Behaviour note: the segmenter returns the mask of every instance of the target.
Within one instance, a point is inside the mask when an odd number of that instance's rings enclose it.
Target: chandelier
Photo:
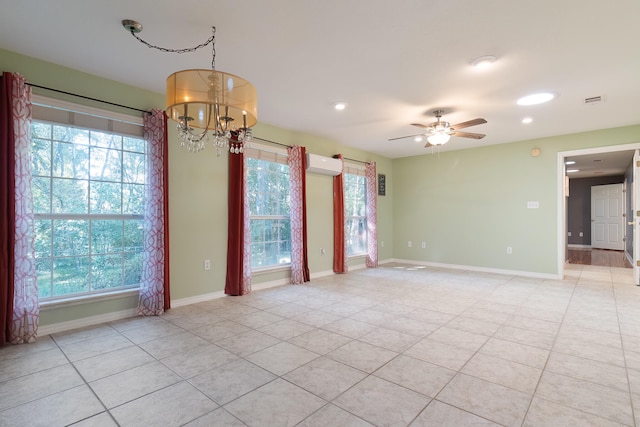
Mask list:
[[[250,82],[238,76],[215,70],[215,38],[216,28],[212,26],[212,36],[206,41],[195,47],[183,49],[168,49],[153,45],[141,39],[137,34],[142,31],[142,24],[132,20],[123,20],[121,25],[138,40],[147,46],[164,52],[179,53],[191,52],[211,44],[212,48],[212,56],[211,69],[192,69],[175,72],[166,79],[166,112],[168,117],[177,122],[178,136],[182,146],[195,153],[205,149],[207,141],[214,144],[218,157],[223,150],[236,154],[242,153],[252,139],[251,127],[257,123],[257,91]]]

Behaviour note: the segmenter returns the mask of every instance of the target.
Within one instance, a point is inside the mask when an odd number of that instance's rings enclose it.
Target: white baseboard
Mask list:
[[[448,269],[468,271],[473,271],[506,275],[510,275],[546,279],[561,279],[560,275],[556,274],[552,274],[532,272],[513,270],[509,270],[471,266],[470,266],[420,261],[400,259],[393,259],[387,262],[393,262],[402,263]]]

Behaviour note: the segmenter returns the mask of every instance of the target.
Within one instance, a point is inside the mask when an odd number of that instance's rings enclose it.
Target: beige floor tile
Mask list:
[[[159,338],[140,344],[140,347],[157,359],[161,359],[183,353],[194,351],[202,347],[210,345],[210,342],[190,332],[184,332],[173,334],[163,338]]]
[[[193,333],[213,343],[240,334],[251,331],[251,328],[229,320],[224,320],[211,325],[202,326],[191,331]]]
[[[335,360],[346,364],[362,371],[370,373],[374,371],[396,356],[398,353],[379,347],[366,343],[354,340],[339,348],[327,354],[327,356]]]
[[[459,373],[440,393],[436,398],[440,401],[505,426],[520,426],[526,413],[531,397],[527,394],[496,384],[487,381]]]
[[[321,328],[354,339],[358,338],[375,329],[376,326],[349,318],[345,318],[323,325]]]
[[[474,354],[474,351],[469,350],[432,340],[428,337],[420,341],[405,351],[403,354],[456,371],[460,370]]]
[[[236,355],[213,344],[198,347],[196,350],[184,352],[161,360],[161,362],[183,378],[190,378],[194,376],[205,372],[214,368],[231,362],[240,359]]]
[[[314,352],[318,354],[325,354],[334,350],[351,341],[351,338],[332,332],[322,329],[315,329],[293,338],[289,340],[289,342],[298,346]]]
[[[288,340],[292,338],[314,330],[314,327],[301,322],[299,322],[289,319],[286,319],[264,326],[258,329],[261,332],[265,333],[281,340]]]
[[[544,349],[551,349],[555,339],[555,334],[550,334],[527,329],[517,328],[509,326],[503,326],[495,333],[494,337],[501,339]]]
[[[112,408],[178,382],[182,379],[181,378],[159,362],[154,362],[140,366],[88,383],[107,408]]]
[[[155,359],[143,350],[136,346],[131,346],[75,362],[74,365],[85,381],[89,382],[115,374],[139,366],[152,362]]]
[[[364,342],[396,352],[402,352],[421,339],[418,337],[393,330],[385,328],[377,328],[360,337],[358,340]]]
[[[411,427],[429,427],[444,426],[467,427],[499,427],[499,425],[493,422],[436,400],[433,400],[421,414],[416,419],[411,425]]]
[[[112,414],[121,426],[157,426],[161,425],[167,427],[180,426],[215,409],[218,405],[201,393],[187,382],[180,382],[147,395],[111,410]]]
[[[283,376],[283,378],[328,401],[333,399],[367,376],[364,372],[328,358],[324,357],[320,357],[303,366],[296,369]]]
[[[490,338],[487,342],[480,350],[481,353],[527,365],[536,368],[543,369],[551,351],[516,343],[511,341],[507,341],[496,338]]]
[[[72,362],[103,354],[107,352],[116,350],[133,345],[131,341],[119,334],[115,334],[102,337],[92,338],[63,345],[60,346],[61,349]]]
[[[328,404],[307,418],[301,423],[296,426],[299,427],[317,427],[338,426],[361,427],[374,427],[373,425],[334,405]]]
[[[283,342],[256,352],[246,357],[247,360],[279,376],[283,375],[319,357],[319,354],[313,352],[287,342]]]
[[[13,358],[0,358],[0,383],[4,381],[52,368],[69,363],[62,351],[57,348],[52,348],[42,351],[27,353],[21,357]]]
[[[76,387],[40,398],[4,411],[0,411],[0,425],[16,427],[23,426],[41,426],[45,427],[59,425],[68,425],[104,411],[105,409],[88,387],[84,384]]]
[[[461,372],[481,379],[532,395],[538,383],[542,370],[522,364],[479,353],[470,359]]]
[[[84,383],[81,377],[70,364],[60,366],[19,377],[0,383],[0,411],[9,408],[36,400],[46,396],[80,386]]]
[[[246,425],[223,408],[220,407],[184,425],[184,427],[210,427],[214,426],[235,427],[245,427]]]
[[[550,372],[545,372],[542,377],[536,393],[536,397],[548,400],[617,422],[629,425],[633,424],[633,413],[628,393],[583,380],[573,378]]]
[[[238,360],[228,364],[220,366],[190,379],[189,382],[209,397],[219,404],[223,405],[277,378],[273,374],[255,365],[244,360]]]
[[[565,406],[546,400],[538,398],[534,398],[524,423],[523,427],[565,427],[569,426],[584,427],[621,427],[624,425]]]
[[[225,409],[249,426],[281,426],[292,427],[325,405],[326,401],[296,386],[281,379],[277,379],[225,405]]]
[[[437,341],[457,347],[472,351],[476,351],[482,347],[482,346],[489,338],[488,336],[475,333],[472,333],[444,326],[440,328],[428,336],[429,339]]]
[[[546,368],[548,371],[592,382],[623,391],[629,391],[629,384],[627,380],[627,370],[622,367],[579,357],[568,355],[561,353],[552,352]]]
[[[435,397],[442,388],[452,379],[456,372],[424,361],[403,355],[400,355],[376,371],[374,375],[378,377],[420,393],[430,397]]]
[[[374,376],[369,376],[352,388],[335,399],[333,403],[345,410],[375,425],[394,426],[406,426],[418,415],[431,399],[425,396]]]
[[[280,342],[278,339],[255,330],[250,330],[250,331],[223,339],[216,342],[217,345],[233,353],[243,357],[255,352],[276,344]]]

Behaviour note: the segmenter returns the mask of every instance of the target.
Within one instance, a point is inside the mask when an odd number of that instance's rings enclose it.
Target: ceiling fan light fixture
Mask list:
[[[474,68],[479,69],[486,69],[490,67],[497,59],[495,56],[491,55],[485,55],[487,56],[482,56],[472,61],[471,64]]]
[[[525,96],[518,99],[516,103],[521,106],[527,106],[540,104],[548,102],[554,99],[557,96],[553,93],[549,92],[539,92],[541,93],[536,93]]]
[[[442,145],[448,142],[450,138],[450,135],[442,131],[439,131],[427,137],[428,142],[433,145]]]
[[[527,117],[523,118],[521,122],[524,124],[529,124],[533,122],[533,118],[531,117]]]

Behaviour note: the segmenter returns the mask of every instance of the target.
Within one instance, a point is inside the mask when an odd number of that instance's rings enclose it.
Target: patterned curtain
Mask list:
[[[294,146],[288,148],[288,155],[287,160],[289,168],[290,186],[290,200],[291,266],[291,284],[300,284],[310,281],[310,274],[308,265],[307,242],[306,199],[306,170],[305,166],[306,158],[306,147]]]
[[[348,271],[346,252],[345,223],[344,188],[344,161],[343,164],[343,172],[333,178],[333,206],[334,232],[333,269],[335,273],[347,273]],[[341,154],[333,156],[341,160],[343,159]]]
[[[0,324],[2,328],[1,345],[8,342],[16,344],[35,341],[37,335],[39,310],[36,267],[34,256],[34,222],[33,201],[31,189],[31,90],[22,76],[5,72],[2,76],[0,91],[0,216],[2,217],[0,233]]]
[[[251,292],[251,254],[249,198],[247,192],[246,156],[242,152],[238,154],[229,153],[228,198],[228,229],[227,262],[225,293],[229,295],[238,296],[247,294]],[[238,144],[237,134],[232,133],[233,143]]]
[[[144,114],[144,138],[147,143],[148,151],[146,166],[144,231],[144,243],[143,264],[139,295],[138,314],[143,315],[159,315],[170,308],[169,279],[168,211],[167,118],[163,110],[154,110],[149,114]]]
[[[367,226],[367,247],[366,266],[370,268],[374,268],[378,266],[377,228],[377,207],[376,203],[377,199],[376,188],[376,162],[370,162],[365,165],[366,187],[366,204]]]

